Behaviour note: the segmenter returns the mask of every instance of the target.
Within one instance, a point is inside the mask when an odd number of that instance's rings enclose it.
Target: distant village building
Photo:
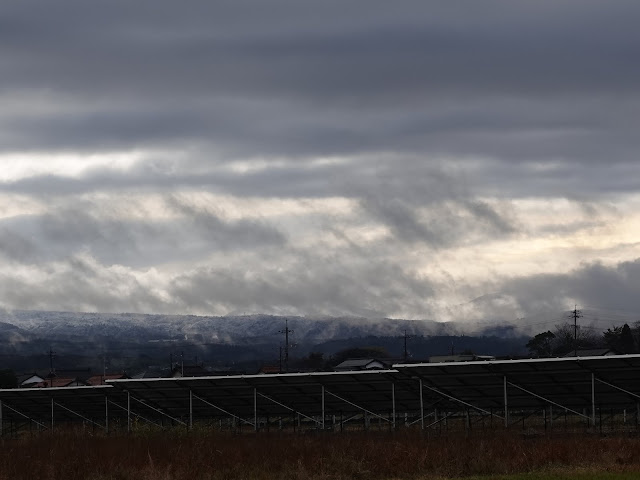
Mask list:
[[[84,370],[60,370],[46,374],[36,372],[22,375],[18,377],[18,384],[19,388],[49,388],[53,387],[58,388],[62,387],[91,386],[104,385],[106,380],[122,379],[131,378],[124,373],[98,375],[92,375],[90,369]]]
[[[277,365],[264,365],[259,369],[258,374],[277,374],[281,373],[281,367]]]
[[[170,378],[193,377],[211,376],[213,374],[202,365],[176,365],[171,371],[169,375]]]
[[[608,348],[601,348],[597,349],[583,349],[573,350],[563,356],[566,357],[576,357],[601,356],[605,356],[618,355],[618,352],[612,349]]]
[[[35,385],[45,381],[46,376],[41,376],[34,372],[35,373],[26,374],[18,376],[18,386],[21,388],[31,388]]]
[[[464,354],[458,355],[437,355],[429,357],[429,363],[440,363],[459,362],[482,361],[487,361],[496,360],[495,356],[486,355]]]
[[[104,385],[107,380],[111,380],[128,379],[130,378],[127,374],[123,373],[119,373],[117,374],[93,375],[86,380],[87,385],[94,386],[100,385]]]
[[[57,377],[50,377],[40,382],[33,385],[29,388],[53,388],[68,387],[87,386],[87,383],[83,380],[77,377],[73,378]]]
[[[389,367],[387,364],[379,360],[372,358],[368,358],[366,359],[348,359],[337,365],[334,368],[335,371],[357,371],[362,370],[381,369],[385,369]]]
[[[246,373],[243,371],[237,370],[232,367],[206,367],[201,364],[191,365],[184,365],[178,364],[173,367],[168,376],[170,378],[193,377],[218,376],[240,375]]]

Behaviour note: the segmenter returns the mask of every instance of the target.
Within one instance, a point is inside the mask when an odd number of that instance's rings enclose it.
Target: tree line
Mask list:
[[[626,323],[621,326],[616,326],[600,333],[592,328],[578,326],[568,323],[557,325],[553,331],[549,330],[538,334],[531,338],[526,346],[532,356],[537,357],[551,357],[562,356],[575,351],[591,349],[606,348],[618,354],[631,354],[640,352],[640,322],[636,322],[632,328]]]

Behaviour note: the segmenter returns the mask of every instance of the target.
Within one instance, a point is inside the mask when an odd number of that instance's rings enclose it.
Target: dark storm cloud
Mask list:
[[[502,300],[508,299],[505,311],[512,320],[516,318],[514,314],[516,310],[527,316],[546,311],[559,313],[567,310],[576,304],[582,307],[595,305],[605,310],[633,312],[637,310],[637,300],[640,294],[640,258],[611,265],[605,265],[599,262],[586,263],[563,274],[540,274],[507,279],[500,285],[494,284],[495,291],[499,291]],[[478,316],[495,314],[495,303],[485,310]],[[564,319],[557,316],[556,320],[560,323]],[[480,306],[482,302],[478,302],[475,306]]]
[[[395,237],[395,241],[423,242],[436,248],[451,247],[469,242],[470,237],[477,241],[478,235],[490,238],[498,238],[515,232],[515,227],[489,205],[483,202],[465,201],[444,205],[431,205],[427,203],[423,205],[432,207],[423,219],[416,211],[421,205],[408,203],[400,197],[387,196],[381,191],[379,196],[366,198],[362,203],[362,208],[378,220],[390,228]]]
[[[604,151],[612,161],[627,160],[638,145],[629,122],[637,121],[637,110],[624,106],[638,101],[640,39],[634,19],[640,15],[640,7],[630,2],[610,2],[604,10],[598,2],[571,2],[516,5],[505,2],[466,3],[446,6],[423,2],[404,2],[394,6],[383,2],[306,4],[245,2],[192,2],[190,9],[163,1],[152,8],[119,2],[90,7],[76,1],[37,5],[27,2],[7,9],[2,17],[3,91],[46,91],[63,103],[92,106],[88,111],[46,116],[15,112],[0,121],[12,134],[2,143],[5,149],[64,148],[92,149],[129,148],[170,143],[208,142],[227,156],[348,154],[383,150],[496,156],[506,160],[556,157],[600,161]],[[624,102],[615,97],[624,92]]]

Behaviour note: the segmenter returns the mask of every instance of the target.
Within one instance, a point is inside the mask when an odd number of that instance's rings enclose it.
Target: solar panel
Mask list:
[[[554,408],[592,419],[596,408],[636,409],[640,400],[640,354],[601,357],[583,357],[443,363],[399,364],[385,370],[354,371],[143,379],[121,379],[108,381],[104,386],[0,390],[2,420],[32,421],[44,427],[56,422],[75,421],[91,422],[106,428],[110,419],[129,422],[132,416],[150,422],[189,425],[194,421],[226,418],[255,427],[261,422],[268,424],[270,418],[297,418],[316,426],[324,426],[328,418],[374,418],[392,424],[400,417],[423,420],[425,412],[466,410],[479,415],[504,416],[504,410],[528,410]]]

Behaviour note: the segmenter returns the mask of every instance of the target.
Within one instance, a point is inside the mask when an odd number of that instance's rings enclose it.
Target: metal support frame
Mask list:
[[[323,424],[317,420],[303,413],[276,400],[271,397],[261,393],[262,392],[257,392],[257,395],[267,400],[288,410],[293,413],[299,415],[320,425],[324,428]],[[323,389],[323,402],[322,400],[323,407],[322,411],[324,412],[324,386]]]
[[[395,383],[393,382],[391,383],[392,389],[392,426],[395,431],[396,425],[396,411],[395,390]]]
[[[142,400],[132,396],[128,393],[128,403],[129,415],[130,413],[130,400],[132,399],[137,402],[154,411],[174,421],[184,426],[188,424],[164,412],[160,409],[152,406]]]
[[[189,424],[188,428],[191,430],[193,427],[193,394],[191,389],[189,389]]]
[[[594,376],[594,380],[598,382],[625,393],[632,397],[636,399],[640,399],[640,395],[627,390],[620,387],[616,385],[603,380],[598,378]]]
[[[6,408],[10,410],[20,416],[27,419],[41,427],[45,429],[49,428],[44,424],[37,421],[25,414],[12,407],[4,402],[3,403],[3,408]]]
[[[420,415],[417,420],[415,420],[412,422],[408,422],[406,418],[407,414],[405,411],[405,425],[408,427],[417,423],[420,422],[422,429],[424,429],[424,419],[433,415],[437,416],[437,411],[438,410],[434,409],[434,413],[429,413],[425,415],[424,413],[425,407],[423,401],[422,394],[422,390],[420,390]],[[425,408],[430,408],[441,402],[438,400],[430,404]]]
[[[591,374],[591,397],[592,405],[591,414],[592,412],[591,419],[591,423],[594,428],[595,428],[596,424],[595,391],[595,376],[593,372]]]
[[[340,422],[339,422],[341,426],[347,423],[352,420],[358,416],[358,414],[353,414],[355,415],[351,415],[351,416],[340,420]]]
[[[445,393],[433,387],[426,385],[422,384],[422,387],[434,392],[449,399],[486,414],[500,418],[504,418],[491,412],[476,406],[468,402],[466,402],[451,395]]]
[[[508,381],[507,384],[512,386],[534,397],[542,400],[551,404],[559,407],[567,411],[587,419],[591,420],[590,417],[579,412],[562,405],[547,398],[533,392],[522,387],[518,385]]]
[[[325,389],[325,393],[334,397],[344,402],[361,410],[366,414],[368,414],[383,420],[387,422],[390,422],[390,420],[367,409],[348,400],[344,398]]]
[[[321,411],[322,416],[321,427],[323,431],[325,428],[325,389],[324,385],[321,385]]]
[[[207,405],[220,411],[231,417],[249,425],[253,426],[253,423],[250,422],[220,407],[201,397],[197,395],[192,393],[193,398],[194,398],[206,404]]]
[[[503,387],[504,409],[504,424],[505,428],[508,428],[509,424],[508,406],[507,379],[506,375],[504,376],[503,377]]]
[[[445,415],[438,419],[436,415],[436,413],[434,410],[434,417],[435,421],[427,425],[425,428],[429,428],[442,422],[446,422],[448,418],[453,416],[454,414],[453,412],[449,413],[445,413]]]
[[[420,405],[420,412],[421,428],[423,431],[425,427],[424,420],[424,413],[423,392],[423,383],[422,379],[419,379],[419,383],[420,387],[419,391]]]
[[[92,420],[73,410],[57,402],[53,402],[54,405],[61,408],[66,411],[67,411],[72,414],[77,416],[82,419],[92,424],[100,427],[101,428],[105,429],[106,427]]]
[[[254,429],[257,433],[258,429],[258,423],[257,404],[257,388],[255,387],[253,388],[254,392]]]
[[[445,414],[439,418],[438,418],[437,414],[437,410],[434,409],[434,412],[428,414],[423,416],[417,420],[410,422],[406,423],[406,426],[411,426],[419,422],[424,425],[424,419],[433,416],[435,421],[429,424],[424,426],[424,430],[425,429],[442,422],[447,420],[448,418],[453,416],[454,414],[453,412],[449,413],[445,412]]]
[[[158,423],[145,417],[130,410],[130,406],[129,404],[125,407],[111,400],[108,400],[108,404],[109,403],[121,409],[122,410],[127,412],[128,420],[128,432],[130,429],[130,415],[133,415],[137,417],[150,424],[152,424],[158,426]]]

